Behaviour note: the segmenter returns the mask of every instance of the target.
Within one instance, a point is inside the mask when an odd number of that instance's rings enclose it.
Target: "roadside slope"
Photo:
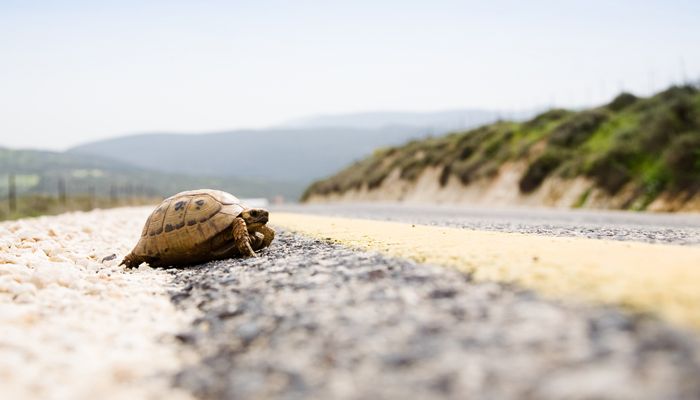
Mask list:
[[[323,180],[317,181],[306,190],[302,200],[309,202],[359,201],[449,202],[455,203],[603,208],[645,210],[700,210],[700,90],[692,86],[670,88],[650,98],[639,98],[625,92],[604,106],[576,112],[554,108],[523,123],[502,121],[475,129],[408,143],[402,146],[379,149],[372,155]]]

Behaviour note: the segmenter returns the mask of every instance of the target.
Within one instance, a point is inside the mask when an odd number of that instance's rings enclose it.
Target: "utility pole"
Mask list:
[[[127,198],[127,204],[132,205],[133,203],[133,187],[131,184],[127,184],[125,190]]]
[[[88,188],[90,205],[90,209],[92,209],[96,208],[96,202],[95,187],[94,185],[90,185]]]
[[[116,188],[114,184],[111,184],[110,187],[110,200],[111,206],[115,206],[117,202],[117,195]]]
[[[58,180],[58,199],[60,204],[64,206],[65,206],[67,202],[66,187],[65,180],[61,176]]]
[[[14,173],[10,173],[8,177],[8,197],[9,209],[11,213],[15,212],[17,209],[17,199],[16,186],[15,177]]]

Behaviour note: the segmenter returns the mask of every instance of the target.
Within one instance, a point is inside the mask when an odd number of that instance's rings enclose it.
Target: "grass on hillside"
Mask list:
[[[56,197],[40,195],[26,195],[17,198],[15,211],[11,211],[8,199],[0,200],[0,221],[45,215],[54,215],[71,211],[87,211],[97,208],[110,208],[126,206],[147,205],[154,205],[159,203],[163,199],[159,197],[144,197],[122,198],[114,199],[107,197],[93,197],[86,195],[68,196],[65,201],[61,201]]]
[[[495,175],[502,164],[509,161],[524,160],[529,164],[519,183],[519,189],[523,194],[535,191],[548,176],[556,175],[566,178],[585,176],[593,180],[598,187],[612,195],[631,182],[636,190],[635,200],[626,207],[643,209],[663,191],[695,193],[700,191],[700,90],[693,86],[674,86],[650,98],[640,98],[628,93],[623,93],[604,106],[577,112],[560,109],[550,110],[522,123],[503,121],[466,131],[409,143],[402,146],[382,149],[331,177],[314,183],[304,193],[302,201],[313,194],[321,195],[340,193],[367,185],[370,189],[378,187],[394,169],[399,169],[401,179],[413,181],[429,166],[441,168],[440,184],[445,185],[450,177],[456,177],[464,184]]]
[[[67,193],[75,195],[92,192],[99,196],[110,196],[115,192],[119,197],[146,196],[167,196],[185,190],[196,188],[216,188],[230,192],[240,197],[268,197],[284,196],[289,199],[298,199],[304,184],[297,182],[280,182],[254,178],[226,176],[201,176],[171,173],[148,170],[124,164],[113,160],[79,154],[32,150],[13,150],[0,147],[0,199],[9,195],[9,176],[14,176],[16,192],[21,195],[49,195],[57,193],[61,184]]]

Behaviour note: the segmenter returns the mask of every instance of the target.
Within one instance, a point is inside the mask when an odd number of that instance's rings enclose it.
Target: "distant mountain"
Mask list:
[[[416,113],[404,112],[375,112],[313,117],[291,122],[283,127],[257,130],[238,130],[225,132],[192,134],[157,133],[126,136],[84,144],[70,149],[68,153],[92,155],[109,158],[140,167],[171,173],[285,181],[303,186],[316,179],[329,175],[343,166],[368,155],[378,148],[397,145],[416,139],[493,122],[501,117],[517,118],[523,115],[506,115],[484,110],[454,110],[441,112]]]
[[[53,171],[60,172],[71,171],[81,169],[95,169],[126,172],[135,172],[141,170],[132,165],[115,160],[91,155],[74,155],[58,152],[38,150],[17,150],[0,147],[0,173],[43,173]]]
[[[282,195],[288,198],[296,198],[299,194],[299,185],[284,182],[228,177],[194,176],[183,174],[155,171],[132,165],[117,160],[86,154],[64,153],[30,150],[13,150],[0,148],[0,199],[6,197],[8,190],[8,174],[14,174],[18,193],[55,195],[58,191],[59,181],[63,183],[68,194],[85,194],[92,190],[98,195],[106,196],[113,193],[119,196],[137,195],[166,196],[187,189],[210,187],[223,189],[242,197],[270,197]]]
[[[430,112],[370,112],[330,115],[324,115],[309,117],[291,121],[285,124],[284,127],[302,128],[339,127],[362,129],[378,129],[392,126],[396,127],[400,126],[423,127],[427,133],[440,134],[455,130],[460,130],[493,122],[501,118],[514,119],[520,119],[532,116],[533,112],[506,113],[490,110],[464,109],[460,110],[453,110]]]
[[[248,179],[281,180],[300,184],[300,188],[314,179],[328,175],[346,164],[369,154],[378,147],[400,144],[410,139],[426,137],[426,129],[421,127],[390,127],[381,129],[327,128],[297,129],[243,130],[204,134],[145,134],[122,137],[90,143],[72,148],[68,153],[106,157],[140,167],[171,173],[183,173],[191,175],[232,176]]]
[[[312,181],[329,175],[346,165],[369,155],[379,148],[398,145],[412,140],[492,122],[502,117],[517,118],[515,114],[503,115],[493,111],[473,110],[456,110],[452,111],[421,113],[397,112],[376,112],[316,117],[290,122],[287,126],[269,129],[253,130],[237,130],[224,132],[191,134],[162,133],[140,134],[120,137],[83,144],[68,150],[69,154],[94,156],[111,159],[130,165],[171,174],[180,174],[226,178],[234,177],[241,180],[286,182],[298,194]]]

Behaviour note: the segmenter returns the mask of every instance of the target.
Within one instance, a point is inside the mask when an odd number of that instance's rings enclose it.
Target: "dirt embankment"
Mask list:
[[[467,185],[462,184],[457,177],[450,177],[444,185],[440,184],[441,167],[428,167],[413,181],[400,179],[400,169],[393,170],[379,186],[371,189],[366,184],[342,193],[312,194],[305,201],[309,203],[322,203],[388,201],[415,203],[438,203],[504,206],[542,206],[558,208],[624,209],[634,202],[638,194],[632,184],[622,188],[616,195],[610,195],[596,186],[592,180],[584,177],[565,179],[558,177],[551,177],[545,180],[537,190],[526,194],[518,190],[518,183],[527,167],[527,163],[505,163],[494,177],[481,179]],[[645,208],[650,211],[700,212],[700,196],[696,196],[661,194]]]

